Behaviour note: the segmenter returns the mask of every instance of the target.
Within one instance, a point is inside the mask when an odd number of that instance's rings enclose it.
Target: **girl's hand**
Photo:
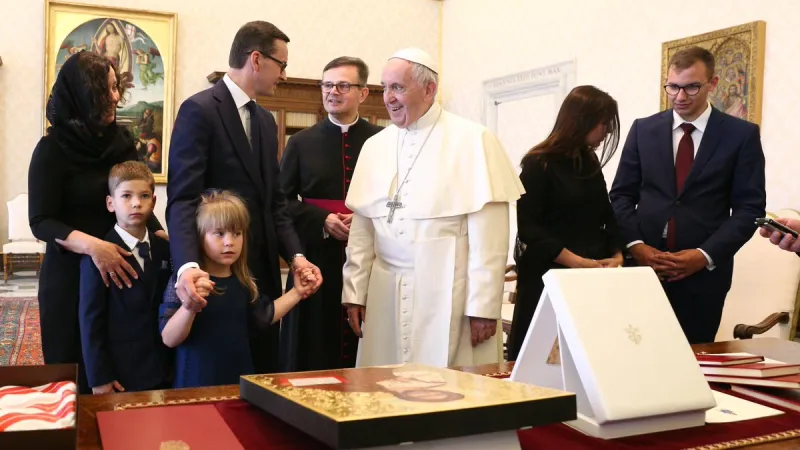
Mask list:
[[[194,283],[196,292],[204,298],[208,297],[214,289],[215,283],[208,278],[202,277],[196,279]]]
[[[315,287],[317,279],[312,269],[304,269],[299,272],[296,277],[296,281],[299,277],[299,283],[295,284],[295,288],[302,299],[306,299],[316,291]]]

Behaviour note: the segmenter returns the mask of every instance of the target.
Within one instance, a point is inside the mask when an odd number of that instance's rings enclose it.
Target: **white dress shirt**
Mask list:
[[[251,122],[250,113],[246,106],[252,99],[233,81],[227,73],[223,77],[223,81],[231,93],[233,99],[238,111],[248,142],[251,142],[251,128],[250,124]]]
[[[673,162],[675,161],[677,154],[680,141],[684,134],[683,130],[680,126],[684,123],[689,123],[695,126],[695,130],[691,134],[694,147],[694,158],[696,155],[708,124],[712,109],[710,103],[707,103],[707,107],[703,113],[696,119],[690,122],[685,121],[673,108],[672,140],[673,148]],[[710,257],[703,249],[697,248],[706,258],[708,262],[707,269],[712,270],[716,267]],[[643,241],[633,241],[626,246],[629,248],[639,243],[643,243]],[[662,236],[665,239],[667,235],[668,225],[666,223]]]
[[[150,244],[149,232],[146,230],[144,238],[140,241],[118,225],[117,223],[115,226],[115,230],[122,239],[144,272],[144,260],[136,248],[139,243],[142,242]],[[152,251],[149,252],[152,260]]]

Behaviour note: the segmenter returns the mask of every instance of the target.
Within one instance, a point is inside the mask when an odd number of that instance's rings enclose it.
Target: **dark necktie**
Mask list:
[[[252,150],[259,168],[260,168],[260,158],[261,154],[259,126],[258,125],[257,105],[255,101],[251,100],[246,105],[250,115],[250,141]]]
[[[149,243],[145,242],[139,242],[136,247],[139,255],[143,260],[144,264],[143,265],[143,272],[147,272],[151,265],[150,248]]]
[[[677,153],[675,159],[675,171],[677,195],[682,192],[686,178],[687,178],[694,160],[694,144],[691,135],[696,128],[692,123],[684,123],[679,126],[683,129],[684,133],[679,142]],[[668,223],[667,236],[667,246],[670,251],[676,249],[676,225],[674,215]]]

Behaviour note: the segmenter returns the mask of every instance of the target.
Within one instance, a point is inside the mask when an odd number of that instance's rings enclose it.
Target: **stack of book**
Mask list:
[[[767,359],[762,356],[749,354],[695,354],[707,381],[711,383],[721,383],[730,385],[731,390],[755,399],[800,412],[800,364],[788,364],[783,362]]]

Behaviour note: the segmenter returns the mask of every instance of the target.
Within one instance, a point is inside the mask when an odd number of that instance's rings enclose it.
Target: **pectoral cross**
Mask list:
[[[394,197],[391,201],[387,202],[386,207],[390,209],[390,212],[387,219],[387,223],[392,223],[396,209],[402,208],[406,205],[399,201],[399,193],[394,196]]]

